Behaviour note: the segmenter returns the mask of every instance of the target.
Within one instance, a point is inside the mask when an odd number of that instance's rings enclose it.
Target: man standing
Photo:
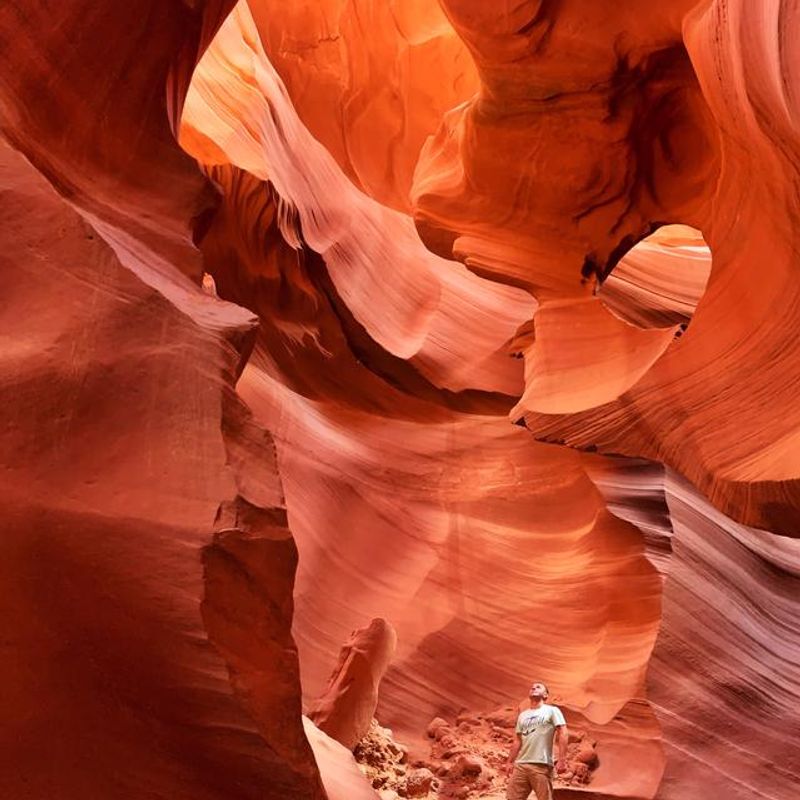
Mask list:
[[[553,770],[553,743],[555,738],[558,750],[558,758],[556,765],[558,772],[566,771],[567,765],[566,761],[568,738],[567,728],[563,714],[559,708],[545,703],[549,693],[544,683],[535,682],[529,692],[530,707],[519,714],[516,726],[516,739],[509,754],[507,765],[508,784],[507,789],[507,800],[526,800],[533,790],[537,800],[553,800],[552,776]]]

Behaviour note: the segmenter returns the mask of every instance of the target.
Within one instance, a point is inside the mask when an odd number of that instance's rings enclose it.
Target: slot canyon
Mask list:
[[[4,0],[0,5],[0,225],[3,300],[0,312],[2,507],[0,635],[0,799],[7,800],[499,800],[506,797],[506,761],[532,680],[545,681],[570,730],[566,766],[553,773],[555,800],[797,800],[800,790],[800,3],[794,0],[105,0]]]

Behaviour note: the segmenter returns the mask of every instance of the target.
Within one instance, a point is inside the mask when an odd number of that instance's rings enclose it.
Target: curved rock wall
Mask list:
[[[7,719],[0,787],[8,797],[324,798],[374,796],[349,755],[300,715],[322,692],[343,640],[375,616],[389,621],[399,639],[378,696],[377,718],[417,753],[430,720],[516,704],[532,678],[545,679],[570,720],[596,742],[599,764],[585,793],[596,798],[792,797],[800,771],[793,745],[798,733],[797,531],[794,284],[797,193],[797,12],[790,0],[683,0],[669,4],[534,0],[499,5],[476,0],[258,0],[113,4],[8,2],[0,11],[0,173],[5,309],[0,315],[5,373],[3,584],[8,641],[0,666]]]
[[[297,655],[290,637],[294,545],[287,530],[278,473],[268,468],[270,438],[248,449],[245,425],[236,422],[244,412],[229,388],[239,355],[236,348],[252,333],[252,319],[239,308],[195,293],[196,318],[191,318],[121,265],[113,251],[18,154],[3,144],[0,150],[4,283],[8,305],[2,316],[4,424],[2,438],[4,533],[2,538],[3,628],[4,633],[0,791],[4,797],[140,797],[144,794],[185,798],[263,797],[262,785],[273,784],[285,798],[321,797],[310,752],[301,733]],[[237,646],[233,624],[214,626],[238,596],[219,563],[247,564],[247,556],[234,550],[243,529],[257,558],[283,578],[272,581],[275,605],[261,599],[236,609],[252,640],[254,620],[271,614],[266,648]],[[253,526],[227,525],[224,544],[214,540],[213,521],[219,503],[236,496],[235,471],[225,467],[226,445],[250,451],[263,480],[253,502],[262,502],[274,517],[269,547],[260,546]],[[246,686],[231,684],[232,654],[271,677],[269,691],[250,699]],[[259,722],[284,717],[280,731]]]
[[[528,426],[539,437],[664,461],[688,478],[722,510],[742,522],[790,536],[797,535],[796,465],[793,444],[797,428],[793,386],[794,308],[795,231],[791,223],[796,205],[796,68],[796,15],[790,3],[715,2],[700,6],[684,20],[685,41],[718,133],[723,166],[715,183],[710,184],[711,216],[700,225],[714,257],[706,293],[685,336],[631,389],[614,402],[573,417],[525,415]],[[740,420],[746,425],[732,436]]]
[[[263,797],[265,785],[284,798],[323,798],[323,789],[301,723],[297,656],[290,630],[296,552],[290,533],[270,434],[256,426],[232,388],[253,343],[255,317],[243,308],[210,297],[186,277],[202,276],[201,256],[191,242],[194,219],[214,195],[204,178],[176,142],[169,125],[200,51],[230,8],[220,3],[77,3],[7,3],[0,11],[2,38],[0,105],[4,141],[1,145],[3,283],[7,299],[2,317],[4,422],[2,434],[4,636],[0,792],[4,797],[143,797],[200,798]],[[270,591],[245,592],[241,576]]]
[[[495,361],[517,364],[503,352],[471,368],[471,390],[453,396],[430,385],[420,398],[422,355],[408,359],[418,374],[374,374],[367,365],[382,366],[374,344],[355,361],[349,339],[359,320],[342,323],[344,294],[373,265],[353,243],[361,221],[377,230],[372,218],[386,219],[384,210],[366,203],[361,217],[340,220],[336,215],[344,184],[327,161],[327,174],[299,177],[299,154],[290,152],[275,191],[310,204],[298,210],[298,233],[315,241],[334,240],[321,256],[348,264],[349,271],[319,282],[320,262],[311,252],[301,254],[309,280],[318,282],[313,331],[300,342],[282,338],[274,320],[280,296],[252,291],[263,280],[300,282],[274,254],[230,249],[229,243],[250,241],[249,219],[267,219],[269,194],[243,193],[241,178],[218,167],[211,171],[225,193],[225,214],[201,244],[222,295],[250,305],[262,316],[261,336],[238,389],[261,421],[276,433],[292,528],[301,549],[295,628],[301,650],[306,692],[317,695],[341,640],[368,615],[389,618],[399,634],[398,663],[410,658],[406,672],[426,675],[415,710],[409,697],[385,701],[406,736],[421,731],[434,712],[457,709],[460,702],[492,704],[518,684],[537,642],[519,644],[533,625],[554,626],[553,652],[541,658],[542,671],[559,664],[561,681],[577,707],[589,709],[599,719],[609,719],[639,686],[658,620],[657,581],[642,556],[636,533],[607,515],[573,453],[536,445],[524,432],[507,425],[508,401],[475,392],[496,372]],[[253,130],[260,130],[266,144],[299,125],[263,52],[251,49],[253,19],[242,9],[229,19],[198,70],[199,92],[188,97],[185,120],[190,126],[203,120],[219,148],[230,143],[230,158],[268,175],[268,164],[247,161],[289,145],[279,142],[257,151]],[[462,269],[452,264],[453,277],[428,284],[437,296],[419,353],[433,341],[437,315],[447,318]],[[500,351],[516,330],[496,318],[494,327],[480,326],[474,335],[496,338],[483,352]],[[488,281],[466,276],[461,279],[474,293],[473,317],[491,298]],[[387,245],[419,271],[423,266],[399,237]],[[435,676],[430,664],[444,657],[460,665],[455,675],[448,669]],[[613,587],[618,570],[631,578],[626,597]],[[574,640],[557,634],[577,627],[584,630],[579,655]],[[410,680],[389,674],[383,693],[390,698],[393,684]],[[234,119],[251,119],[247,132],[229,128]],[[542,557],[524,567],[525,553],[538,547]],[[510,292],[517,306],[517,322],[524,322],[526,306]],[[213,80],[220,66],[227,65],[222,83]],[[422,288],[407,274],[409,292]],[[396,336],[383,319],[388,343]],[[259,81],[261,93],[249,91],[253,80]],[[220,113],[238,104],[236,116]],[[495,552],[493,541],[509,543]]]
[[[794,744],[800,724],[796,659],[800,629],[797,624],[800,542],[740,525],[719,512],[685,480],[651,462],[588,457],[586,467],[614,513],[645,530],[648,555],[665,577],[661,627],[648,670],[647,695],[660,722],[667,765],[658,798],[666,800],[712,792],[732,798],[793,797],[800,769]]]

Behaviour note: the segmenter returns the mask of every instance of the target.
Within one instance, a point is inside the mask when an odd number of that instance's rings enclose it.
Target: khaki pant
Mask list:
[[[535,800],[553,800],[552,779],[552,768],[544,764],[522,763],[516,763],[507,785],[507,800],[527,800],[531,792],[535,792]]]

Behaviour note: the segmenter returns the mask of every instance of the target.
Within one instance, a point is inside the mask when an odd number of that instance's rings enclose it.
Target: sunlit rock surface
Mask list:
[[[795,537],[798,531],[798,464],[795,443],[798,427],[794,372],[797,340],[791,333],[795,326],[796,213],[797,93],[797,37],[791,34],[798,22],[788,3],[739,2],[701,4],[684,19],[684,38],[707,105],[713,117],[722,160],[718,176],[706,186],[710,204],[708,219],[680,219],[701,229],[711,249],[714,263],[705,293],[686,335],[635,385],[617,400],[576,416],[525,414],[527,426],[539,437],[664,461],[694,483],[718,508],[745,523]]]
[[[587,798],[792,800],[800,780],[800,627],[796,280],[800,17],[790,0],[683,0],[658,6],[643,0],[493,3],[482,0],[246,0],[11,3],[0,9],[0,146],[3,394],[3,621],[0,795],[12,798],[375,798],[349,751],[315,727],[344,709],[347,745],[375,716],[416,758],[429,751],[428,722],[515,704],[536,677],[598,752]],[[375,617],[397,632],[356,670],[346,656],[329,684],[342,642]],[[350,684],[365,702],[346,708]]]
[[[352,754],[346,747],[327,735],[317,727],[306,717],[302,717],[305,732],[314,754],[328,800],[379,800],[379,797],[365,780]],[[279,796],[268,788],[267,797]]]

